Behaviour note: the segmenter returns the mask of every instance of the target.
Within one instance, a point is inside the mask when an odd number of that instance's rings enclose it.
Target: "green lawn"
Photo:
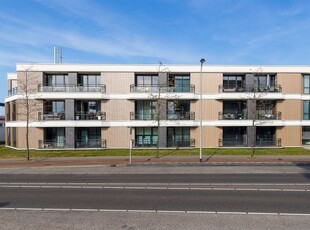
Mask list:
[[[103,156],[129,156],[129,149],[104,149],[102,150],[31,150],[31,158],[59,157],[74,157]],[[255,155],[310,155],[310,150],[302,148],[262,148],[255,150]],[[247,148],[213,148],[203,149],[203,156],[218,155],[249,155],[250,157],[251,150]],[[175,156],[199,156],[199,149],[160,149],[160,156],[166,156],[164,155]],[[0,146],[0,158],[25,158],[26,154],[26,150],[16,150]],[[132,156],[156,156],[156,149],[132,149]]]

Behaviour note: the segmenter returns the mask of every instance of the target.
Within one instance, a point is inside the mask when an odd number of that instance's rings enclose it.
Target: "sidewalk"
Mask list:
[[[166,165],[169,166],[178,165],[187,166],[220,165],[258,165],[262,164],[267,165],[310,165],[310,156],[304,155],[297,155],[291,156],[257,156],[253,158],[246,156],[203,156],[203,160],[201,164],[199,161],[199,156],[164,156],[159,158],[153,157],[133,157],[131,166],[154,166],[158,165],[162,166]],[[50,158],[35,158],[28,161],[25,159],[0,159],[0,168],[32,167],[42,167],[65,166],[91,166],[100,165],[114,167],[125,166],[129,166],[129,157],[120,157],[117,156],[113,157],[72,157]]]

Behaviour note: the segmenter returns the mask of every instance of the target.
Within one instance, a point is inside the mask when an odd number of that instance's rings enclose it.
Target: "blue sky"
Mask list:
[[[310,61],[310,48],[309,44],[310,30],[310,1],[305,0],[169,0],[1,0],[0,15],[0,102],[3,102],[7,94],[6,81],[6,73],[15,71],[15,63],[44,63],[53,62],[53,45],[63,46],[63,63],[152,63],[157,64],[159,60],[165,63],[198,64],[201,57],[205,58],[208,64],[224,64],[231,65],[235,64],[274,65],[308,65]],[[4,111],[0,109],[0,115]]]

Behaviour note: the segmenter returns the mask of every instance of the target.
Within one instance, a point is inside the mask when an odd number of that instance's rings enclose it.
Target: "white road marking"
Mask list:
[[[16,210],[17,211],[66,211],[71,212],[69,211],[78,212],[76,211],[85,212],[122,212],[143,213],[165,213],[198,214],[209,214],[226,215],[224,214],[233,215],[269,215],[276,216],[274,215],[283,216],[310,216],[310,213],[280,213],[248,212],[239,212],[217,211],[199,211],[191,210],[187,211],[179,210],[146,210],[120,209],[87,209],[73,208],[69,209],[65,208],[32,208],[28,207],[18,208],[0,207],[0,211]]]
[[[282,192],[310,192],[310,184],[261,184],[265,186],[267,185],[272,187],[265,187],[261,188],[257,187],[259,184],[226,184],[224,184],[230,187],[216,187],[219,186],[223,186],[223,183],[218,183],[212,184],[208,183],[204,184],[195,184],[173,183],[170,184],[164,183],[104,183],[0,183],[0,188],[39,188],[46,189],[50,188],[61,189],[129,189],[136,190],[140,189],[153,190],[199,190],[208,191],[212,190],[217,191],[243,191]],[[303,188],[284,187],[282,186],[304,186]],[[271,188],[280,185],[283,187],[277,188]],[[236,185],[243,186],[248,186],[250,187],[239,187]],[[100,185],[105,185],[107,186],[97,186]],[[250,186],[254,186],[254,188]]]

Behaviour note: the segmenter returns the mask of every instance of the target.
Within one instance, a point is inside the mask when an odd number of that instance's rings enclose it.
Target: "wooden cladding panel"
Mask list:
[[[216,100],[203,100],[202,105],[202,116],[203,120],[218,120],[218,113],[222,111],[223,105],[222,101]],[[195,120],[200,120],[200,102],[198,101],[191,101],[191,111],[195,112]]]
[[[102,111],[106,112],[106,120],[114,121],[117,120],[122,120],[122,121],[126,120],[130,120],[130,112],[134,112],[134,101],[128,100],[109,100],[107,101],[102,101]]]
[[[277,111],[282,113],[281,114],[282,120],[302,120],[303,114],[303,104],[302,100],[292,100],[286,99],[288,100],[277,101]]]
[[[112,128],[108,128],[102,129],[102,135],[103,139],[106,139],[107,143],[107,148],[129,148],[130,132],[129,128],[127,127],[110,127]],[[132,134],[132,138],[134,138],[134,134]]]
[[[283,92],[287,94],[293,93],[294,94],[299,94],[303,93],[303,78],[301,74],[299,73],[278,73],[277,76],[277,84],[281,85],[282,89],[282,93]]]
[[[279,127],[277,128],[277,132],[276,134],[277,138],[281,138],[282,146],[282,147],[289,146],[297,147],[302,145],[302,127],[300,126],[288,126],[284,127]]]
[[[219,85],[223,84],[223,74],[221,73],[202,73],[202,90],[203,94],[215,94],[219,93]],[[201,77],[200,73],[193,73],[190,75],[191,79],[191,84],[194,84],[195,86],[195,91],[196,93],[200,93],[200,77]]]
[[[135,74],[132,72],[123,73],[109,72],[103,72],[102,75],[103,82],[102,83],[106,85],[106,92],[109,93],[130,93],[130,85],[135,83]]]

